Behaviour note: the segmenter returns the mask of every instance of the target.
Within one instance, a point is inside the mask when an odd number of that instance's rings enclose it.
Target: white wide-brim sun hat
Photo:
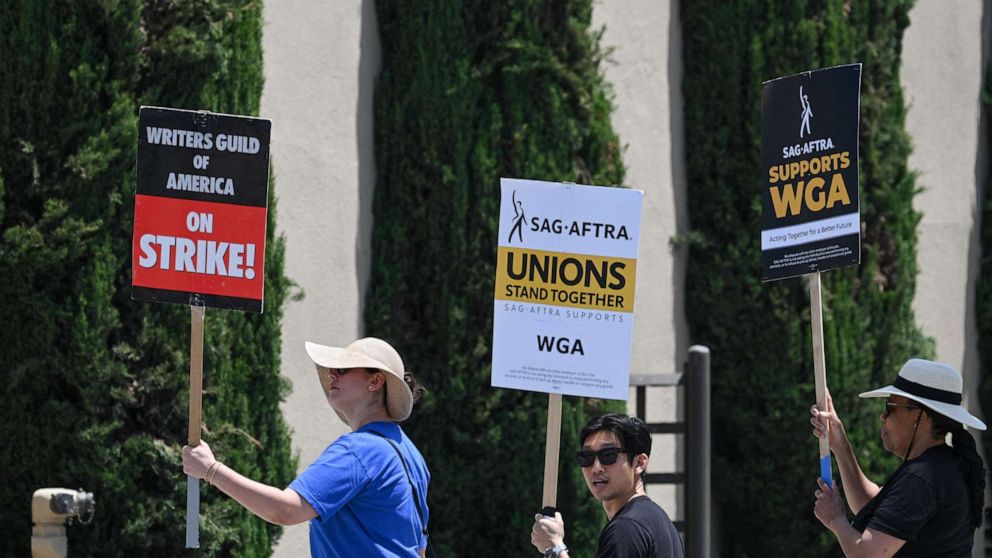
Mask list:
[[[319,373],[322,369],[336,369],[365,368],[376,369],[383,372],[386,378],[386,409],[389,416],[393,421],[399,422],[407,419],[411,415],[413,404],[413,395],[404,378],[405,370],[403,362],[397,351],[387,342],[372,336],[357,340],[346,347],[333,347],[310,342],[305,343],[306,352],[317,367]],[[339,417],[347,424],[346,418],[335,409]]]
[[[938,413],[970,427],[983,431],[987,428],[984,422],[971,414],[961,406],[963,389],[962,375],[954,368],[946,364],[920,359],[911,359],[903,365],[895,381],[891,385],[859,394],[863,398],[878,398],[898,395],[914,401]]]

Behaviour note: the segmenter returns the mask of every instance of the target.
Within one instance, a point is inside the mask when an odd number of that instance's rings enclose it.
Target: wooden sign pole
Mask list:
[[[827,388],[826,379],[824,342],[823,337],[822,303],[821,292],[821,276],[820,272],[808,274],[811,311],[812,341],[814,369],[815,391],[817,408],[822,411],[827,411],[826,392]],[[829,423],[824,435],[819,441],[820,469],[820,476],[827,484],[832,486],[832,468],[829,441]]]
[[[546,442],[544,481],[542,503],[546,516],[549,508],[553,509],[556,505],[561,423],[562,411],[562,394],[549,394]]]
[[[189,408],[188,445],[194,447],[200,445],[201,423],[203,338],[205,306],[191,305],[190,375]],[[187,506],[186,549],[199,549],[199,505],[200,495],[198,479],[188,474],[187,479]]]

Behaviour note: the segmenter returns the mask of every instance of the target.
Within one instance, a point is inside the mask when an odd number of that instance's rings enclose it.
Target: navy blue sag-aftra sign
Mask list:
[[[762,93],[762,166],[764,174],[761,196],[762,206],[762,280],[766,282],[860,263],[860,218],[858,188],[858,149],[860,64],[852,64],[775,79],[764,83]]]

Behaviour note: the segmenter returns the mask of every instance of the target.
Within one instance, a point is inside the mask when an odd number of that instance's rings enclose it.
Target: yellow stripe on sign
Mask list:
[[[557,306],[620,312],[633,312],[636,259],[619,258],[534,250],[500,246],[498,252],[495,298],[499,300],[545,304]]]

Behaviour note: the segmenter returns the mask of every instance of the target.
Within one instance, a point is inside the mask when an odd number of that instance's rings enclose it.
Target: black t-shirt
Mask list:
[[[682,542],[671,520],[662,508],[645,496],[641,496],[628,501],[606,525],[600,535],[596,558],[684,558]]]
[[[896,555],[901,558],[971,558],[974,532],[968,486],[962,469],[953,449],[944,444],[929,449],[917,458],[906,461],[891,477],[878,495],[862,508],[851,524],[862,533],[867,527],[891,535],[907,542]]]

